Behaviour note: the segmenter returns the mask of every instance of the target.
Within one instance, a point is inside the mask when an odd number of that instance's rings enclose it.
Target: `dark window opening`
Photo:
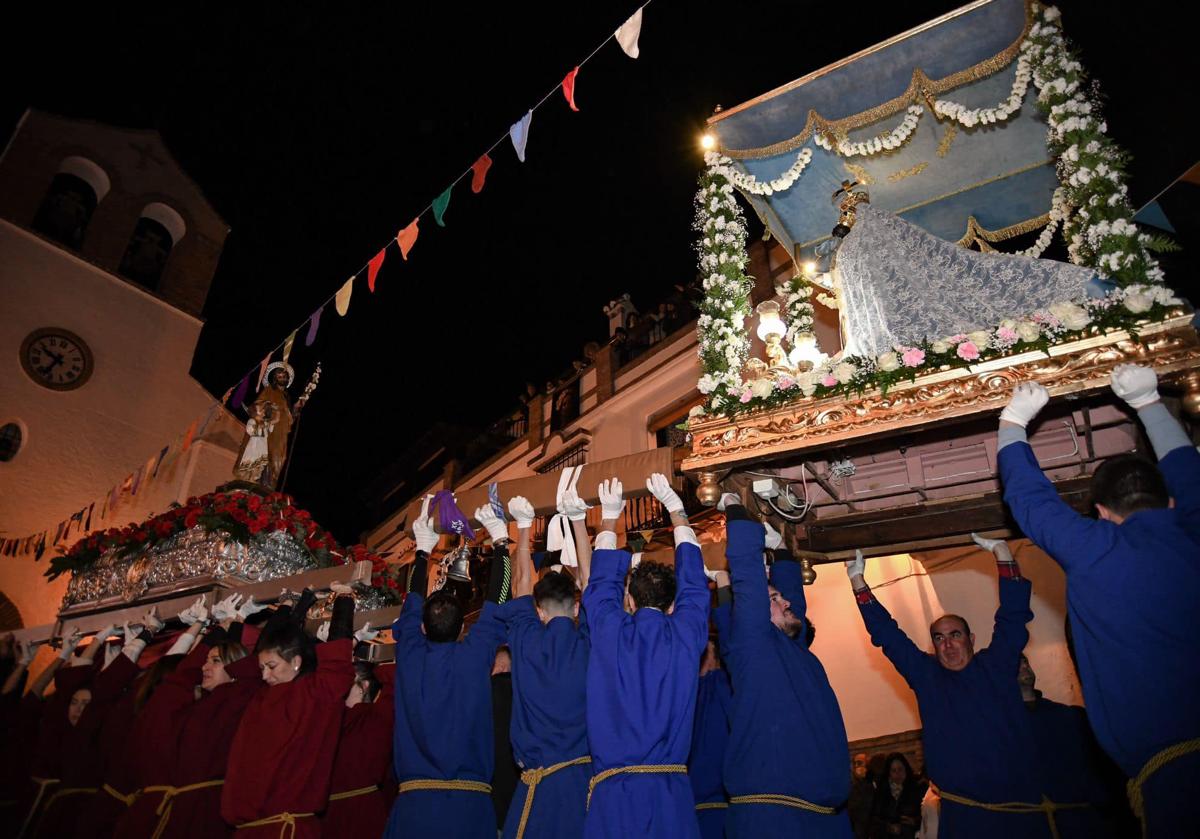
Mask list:
[[[73,249],[81,248],[88,223],[98,203],[97,195],[91,185],[77,176],[66,173],[59,173],[55,177],[46,196],[34,219],[34,229],[52,239]]]
[[[20,427],[15,423],[8,423],[0,427],[0,462],[7,462],[12,460],[20,449],[23,439]]]
[[[122,259],[120,270],[122,274],[147,289],[154,290],[158,287],[171,250],[174,243],[171,235],[163,225],[143,215],[139,220]]]
[[[554,392],[551,409],[550,426],[551,432],[562,430],[579,416],[579,382],[576,380]]]

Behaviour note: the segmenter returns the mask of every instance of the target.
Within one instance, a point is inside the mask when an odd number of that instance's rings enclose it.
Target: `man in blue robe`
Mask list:
[[[723,653],[733,688],[732,725],[723,778],[731,799],[725,834],[730,837],[850,837],[852,833],[844,807],[850,790],[846,767],[847,739],[839,705],[820,661],[811,652],[806,641],[806,603],[800,566],[783,546],[782,535],[770,528],[772,559],[770,585],[764,564],[765,526],[751,518],[736,495],[726,493],[717,506],[726,513],[727,555],[733,590],[733,602],[727,628],[719,621]]]
[[[724,839],[728,800],[722,777],[725,752],[729,738],[732,694],[728,673],[722,665],[715,640],[710,639],[700,666],[699,685],[694,719],[691,750],[688,762],[688,773],[696,806],[697,819],[702,839]],[[727,572],[716,572],[718,594],[730,591]],[[729,611],[729,605],[719,603],[714,612]]]
[[[1130,799],[1148,837],[1170,837],[1196,834],[1195,798],[1200,768],[1200,662],[1195,643],[1196,603],[1200,595],[1200,456],[1186,433],[1159,399],[1155,371],[1134,365],[1119,365],[1112,371],[1112,390],[1136,411],[1159,461],[1157,466],[1132,454],[1109,459],[1093,475],[1091,493],[1098,519],[1081,516],[1062,500],[1040,468],[1024,429],[1050,398],[1041,385],[1021,384],[1000,419],[998,462],[1007,505],[1025,534],[1062,566],[1067,576],[1067,607],[1088,717],[1099,743],[1131,780]]]
[[[609,521],[597,537],[590,582],[582,600],[592,642],[587,678],[587,719],[593,762],[589,807],[585,824],[586,838],[689,839],[699,836],[691,788],[685,775],[691,737],[698,682],[698,663],[708,635],[709,595],[699,543],[686,518],[683,503],[663,475],[655,473],[647,486],[671,515],[676,544],[674,573],[659,563],[641,562],[624,585],[631,558],[627,552],[616,550],[616,535]]]
[[[494,752],[490,675],[496,649],[505,642],[504,626],[497,617],[498,603],[506,598],[509,560],[503,544],[497,545],[492,559],[482,612],[464,640],[459,640],[464,618],[463,608],[453,594],[442,590],[426,598],[428,558],[439,539],[427,511],[428,498],[413,528],[417,551],[405,601],[392,630],[396,644],[394,766],[400,789],[391,811],[385,835],[389,839],[414,836],[453,836],[459,839],[496,839],[496,817],[490,797]]]
[[[1031,725],[1015,678],[1021,653],[1028,640],[1027,623],[1034,617],[1030,609],[1031,588],[1005,544],[975,537],[982,546],[991,546],[998,562],[1000,602],[990,646],[976,653],[973,636],[965,618],[947,614],[932,623],[930,633],[935,652],[932,656],[917,647],[876,599],[863,578],[865,564],[860,552],[846,567],[865,624],[874,645],[879,646],[916,695],[922,723],[926,773],[941,793],[940,839],[1004,839],[1051,836],[1047,812],[1040,810],[1044,786],[1038,769]],[[988,807],[1012,803],[1019,805],[1001,813]]]
[[[514,752],[522,771],[503,830],[504,839],[576,839],[582,836],[588,786],[592,772],[586,721],[586,682],[590,643],[586,621],[579,621],[575,579],[566,571],[549,570],[536,584],[528,540],[535,510],[524,497],[511,498],[508,509],[518,524],[518,543],[514,559],[513,600],[500,607],[500,618],[506,624],[512,656],[513,702],[511,737]],[[560,510],[582,526],[588,507],[572,489],[565,494]],[[614,512],[607,480],[600,489],[605,518],[616,520],[623,505],[619,482],[614,479],[616,503]],[[476,513],[496,540],[508,537],[502,520],[482,509]],[[577,552],[580,581],[586,585],[590,564],[585,531]]]

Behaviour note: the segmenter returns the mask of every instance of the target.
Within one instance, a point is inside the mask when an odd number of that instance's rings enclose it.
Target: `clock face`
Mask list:
[[[40,385],[55,390],[69,390],[82,386],[92,374],[94,365],[92,353],[84,340],[68,330],[52,327],[36,330],[25,339],[21,348],[21,362],[27,374]]]

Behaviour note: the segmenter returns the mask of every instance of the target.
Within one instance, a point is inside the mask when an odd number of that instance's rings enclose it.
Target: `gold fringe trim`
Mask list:
[[[889,174],[887,179],[891,183],[895,183],[900,181],[921,174],[927,167],[929,162],[922,162],[907,169],[897,171]]]
[[[966,233],[956,242],[960,246],[969,248],[976,244],[982,252],[993,252],[997,250],[988,243],[996,243],[1043,228],[1050,222],[1049,212],[1036,217],[1019,222],[997,230],[989,230],[981,226],[976,218],[972,215],[968,216]]]
[[[919,67],[914,69],[910,83],[902,94],[877,106],[837,120],[828,120],[810,108],[803,131],[792,137],[764,147],[741,149],[719,148],[721,153],[733,159],[757,159],[773,156],[797,149],[818,132],[835,137],[872,124],[897,113],[913,104],[924,104],[932,115],[934,97],[963,85],[984,79],[1006,68],[1016,59],[1033,23],[1032,0],[1025,0],[1025,24],[1018,38],[1002,51],[970,67],[937,80],[930,79]],[[783,93],[796,87],[789,87],[778,91]],[[854,57],[869,54],[874,48]]]

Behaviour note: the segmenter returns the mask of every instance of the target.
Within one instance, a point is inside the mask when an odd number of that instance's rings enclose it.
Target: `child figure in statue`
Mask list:
[[[269,415],[271,407],[269,403],[258,401],[251,406],[251,416],[245,425],[246,435],[242,450],[233,473],[239,479],[256,483],[264,483],[264,474],[269,468],[268,436],[276,423]]]

